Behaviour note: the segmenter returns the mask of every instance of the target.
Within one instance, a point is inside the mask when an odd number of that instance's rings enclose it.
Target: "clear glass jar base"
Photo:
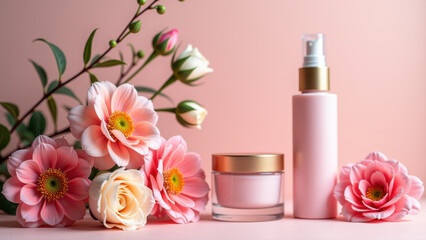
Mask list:
[[[253,209],[248,209],[230,208],[224,207],[218,204],[212,204],[212,217],[217,220],[225,221],[246,222],[270,221],[281,219],[284,215],[284,204],[279,204],[275,206],[267,208]]]

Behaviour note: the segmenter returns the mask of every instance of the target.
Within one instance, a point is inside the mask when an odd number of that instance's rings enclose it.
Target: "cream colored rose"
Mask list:
[[[104,173],[96,177],[92,182],[89,188],[89,206],[92,214],[108,228],[116,227],[125,230],[135,230],[145,225],[147,221],[147,217],[150,213],[154,205],[155,201],[151,190],[144,185],[144,180],[141,172],[137,170],[124,170],[124,168],[120,168],[111,173]]]

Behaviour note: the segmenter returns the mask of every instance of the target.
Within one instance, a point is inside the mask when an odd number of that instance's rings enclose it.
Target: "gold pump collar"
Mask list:
[[[329,68],[327,67],[306,67],[304,68],[300,68],[299,71],[299,91],[303,92],[324,91],[329,91],[330,89],[329,72]]]

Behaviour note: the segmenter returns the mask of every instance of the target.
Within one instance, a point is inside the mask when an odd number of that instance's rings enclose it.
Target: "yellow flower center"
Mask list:
[[[131,118],[127,113],[117,110],[111,115],[110,116],[108,122],[107,127],[110,132],[110,133],[114,138],[114,136],[115,135],[111,134],[111,130],[118,130],[123,133],[123,134],[126,138],[130,136],[134,131],[134,127],[133,122]]]
[[[371,187],[367,189],[366,197],[374,201],[378,201],[382,199],[385,195],[385,193],[383,187]]]
[[[164,182],[164,187],[168,193],[172,194],[177,195],[182,191],[184,185],[184,181],[182,173],[176,168],[173,168],[165,172],[163,172]]]
[[[47,201],[54,201],[58,199],[63,198],[65,194],[68,190],[68,180],[65,174],[59,169],[52,169],[50,168],[39,175],[37,186],[37,189]]]

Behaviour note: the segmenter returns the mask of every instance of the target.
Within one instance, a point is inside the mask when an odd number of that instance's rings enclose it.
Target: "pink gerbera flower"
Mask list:
[[[140,169],[144,172],[148,185],[152,190],[156,203],[151,213],[158,217],[166,214],[174,221],[178,223],[186,223],[198,221],[200,216],[199,212],[204,209],[208,201],[208,197],[209,187],[205,180],[204,170],[200,169],[201,158],[197,153],[187,152],[187,145],[184,139],[180,136],[174,136],[168,140],[162,139],[161,147],[156,151],[152,151],[152,155],[145,158],[145,165]]]
[[[85,202],[87,201],[90,181],[88,179],[92,168],[83,151],[77,151],[70,147],[65,139],[59,139],[53,140],[45,136],[39,136],[34,141],[32,145],[29,149],[19,150],[12,154],[7,163],[8,169],[12,177],[5,182],[2,192],[7,199],[12,202],[19,203],[16,214],[19,223],[25,227],[37,227],[44,224],[59,227],[70,225],[76,221],[83,218],[86,212]]]
[[[336,186],[334,190],[334,196],[342,206],[342,212],[344,216],[348,221],[357,222],[367,222],[375,220],[394,221],[399,220],[408,214],[417,214],[421,209],[419,201],[424,191],[424,187],[422,181],[418,178],[408,174],[407,168],[401,163],[395,160],[388,159],[385,155],[379,152],[373,152],[367,156],[365,160],[355,164],[350,164],[343,167],[340,173],[340,181]]]
[[[73,136],[81,140],[82,147],[89,155],[95,158],[94,166],[99,169],[104,170],[111,168],[116,164],[119,166],[124,166],[128,168],[140,168],[143,163],[143,156],[149,152],[149,149],[158,149],[160,145],[160,134],[156,124],[159,118],[153,108],[152,102],[143,96],[138,96],[136,89],[131,84],[124,84],[118,87],[109,82],[96,82],[89,88],[88,95],[88,106],[81,105],[73,108],[69,113],[68,118]]]

